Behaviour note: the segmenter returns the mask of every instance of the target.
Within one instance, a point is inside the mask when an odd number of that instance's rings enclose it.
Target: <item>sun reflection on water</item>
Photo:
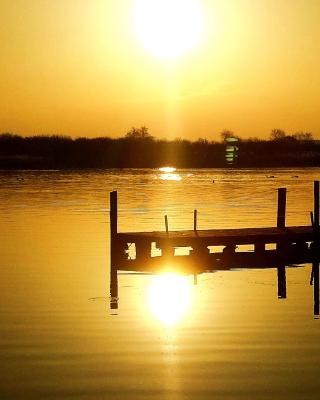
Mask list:
[[[163,167],[158,169],[163,173],[160,176],[161,181],[162,180],[173,181],[181,181],[182,179],[182,178],[179,174],[175,173],[176,169],[177,168],[171,167]]]
[[[191,300],[191,284],[189,278],[171,273],[167,273],[162,275],[154,276],[149,288],[149,304],[150,310],[154,317],[166,326],[173,326],[179,323],[186,314],[190,308]]]
[[[165,174],[161,174],[160,178],[161,180],[174,181],[181,181],[182,179],[182,178],[179,174],[171,173],[163,173]]]
[[[159,171],[166,173],[172,173],[176,171],[176,168],[174,167],[163,167],[159,168]]]

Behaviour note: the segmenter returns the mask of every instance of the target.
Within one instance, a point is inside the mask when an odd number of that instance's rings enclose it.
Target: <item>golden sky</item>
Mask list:
[[[201,16],[201,32],[197,32],[197,41],[183,44],[188,48],[184,53],[168,58],[158,57],[154,36],[148,29],[164,29],[157,35],[161,39],[168,31],[168,12],[156,14],[164,21],[151,20],[156,16],[147,14],[149,24],[136,18],[137,7],[152,1],[159,4],[159,0],[9,0],[0,0],[0,132],[10,131],[25,135],[50,133],[77,136],[122,136],[132,126],[146,125],[154,136],[171,138],[178,137],[193,139],[201,137],[218,140],[221,129],[228,128],[243,137],[253,136],[268,137],[271,128],[281,128],[290,133],[300,130],[311,131],[320,139],[319,107],[320,103],[320,0],[190,0]],[[176,32],[185,30],[176,14],[180,7],[183,20],[187,0],[170,0],[178,4],[173,15]],[[189,23],[191,35],[198,20],[190,18]],[[142,34],[137,32],[137,21],[143,26]]]

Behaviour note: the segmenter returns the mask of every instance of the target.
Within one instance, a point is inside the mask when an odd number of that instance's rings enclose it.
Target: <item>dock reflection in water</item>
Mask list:
[[[192,283],[191,276],[185,275],[180,275],[173,272],[165,272],[165,273],[153,275],[148,290],[148,306],[153,316],[166,326],[172,326],[178,323],[188,312],[192,305]],[[309,268],[308,264],[304,265],[294,265],[273,267],[267,267],[276,271],[275,276],[275,280],[277,280],[277,296],[279,300],[283,300],[287,299],[287,278],[286,269],[305,268]],[[318,319],[320,314],[319,268],[319,263],[314,263],[310,266],[310,286],[313,286],[313,313],[315,318]],[[118,279],[115,284],[115,293],[111,293],[110,300],[110,310],[118,310],[119,304],[119,297],[114,295],[118,293]],[[197,284],[197,280],[193,280],[195,287]],[[236,272],[241,274],[240,270]],[[219,271],[210,271],[213,273]],[[308,281],[305,286],[309,285]]]

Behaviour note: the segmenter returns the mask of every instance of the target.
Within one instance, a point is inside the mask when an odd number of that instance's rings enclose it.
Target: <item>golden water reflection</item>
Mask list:
[[[174,167],[163,167],[159,168],[159,171],[166,173],[172,173],[176,171],[176,168]]]
[[[149,287],[149,299],[148,297],[150,311],[156,319],[166,326],[173,326],[179,323],[188,312],[190,309],[192,293],[192,288],[190,279],[185,276],[181,276],[171,273],[166,273],[166,274],[154,276]]]
[[[182,177],[177,173],[175,173],[176,169],[177,168],[171,167],[163,167],[158,169],[163,173],[160,176],[161,181],[162,180],[173,181],[181,181],[182,179]]]
[[[181,181],[182,179],[182,178],[179,174],[173,173],[163,173],[165,174],[161,174],[160,177],[161,180],[174,181]]]

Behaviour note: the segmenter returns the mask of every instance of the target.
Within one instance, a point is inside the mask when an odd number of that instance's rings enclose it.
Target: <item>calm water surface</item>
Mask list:
[[[283,169],[258,171],[206,170],[182,170],[169,174],[155,170],[93,171],[70,172],[54,171],[26,171],[0,172],[0,245],[1,263],[0,356],[0,400],[74,399],[318,399],[320,394],[320,320],[313,318],[313,289],[309,286],[310,266],[287,269],[288,296],[287,300],[277,300],[276,270],[240,270],[201,275],[195,288],[190,278],[174,278],[121,274],[119,278],[119,311],[110,313],[108,296],[109,246],[108,194],[112,190],[119,190],[119,230],[159,230],[164,228],[163,215],[168,214],[170,229],[190,229],[193,223],[193,209],[199,209],[199,228],[270,226],[275,224],[277,187],[288,187],[288,225],[309,224],[309,213],[312,208],[312,181],[320,178],[320,169]]]

